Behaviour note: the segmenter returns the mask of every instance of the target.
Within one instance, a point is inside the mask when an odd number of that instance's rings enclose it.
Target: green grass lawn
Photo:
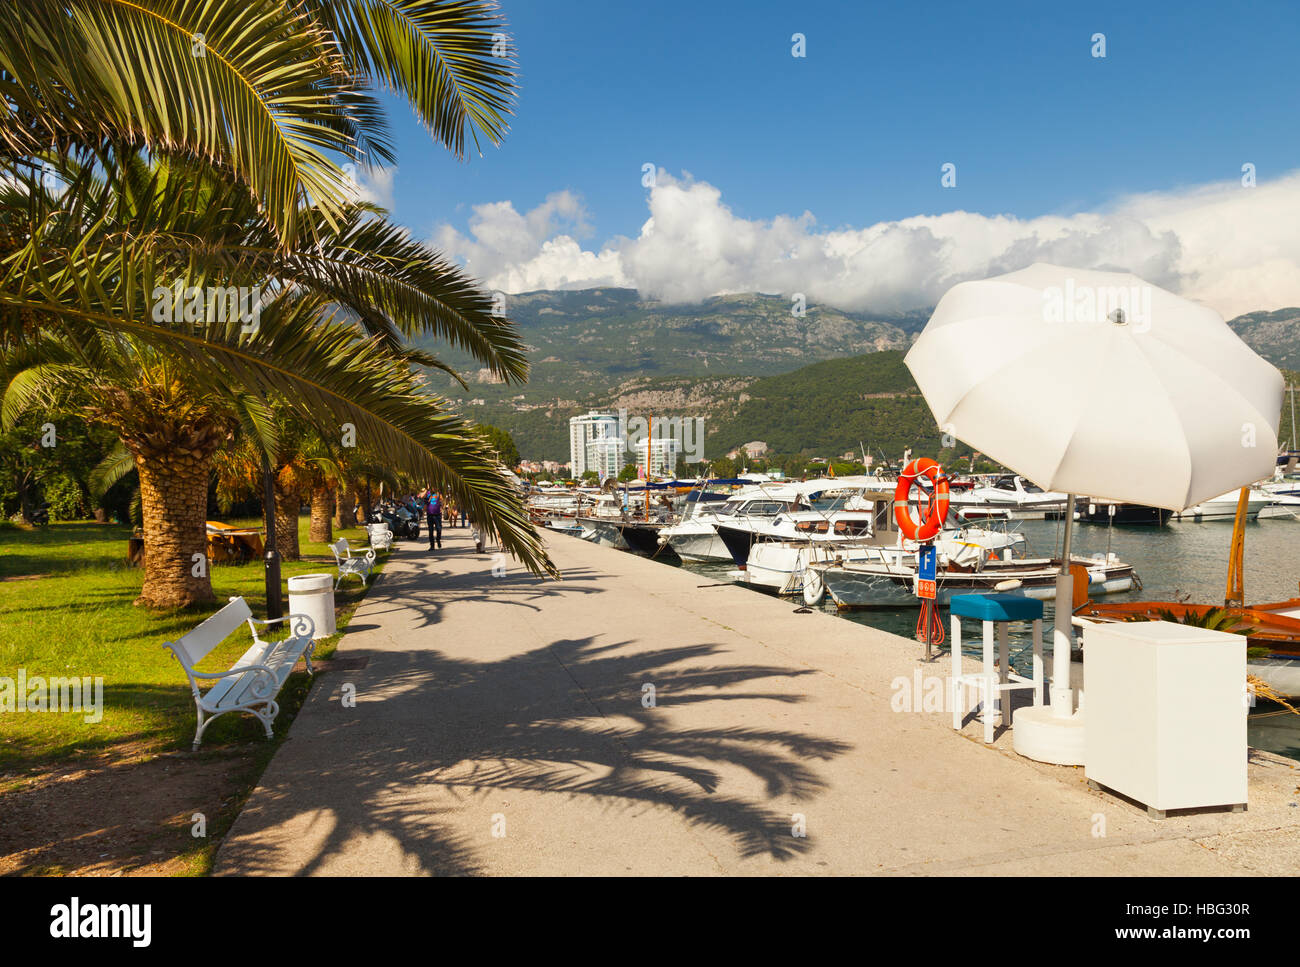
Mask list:
[[[246,597],[256,617],[266,615],[262,562],[241,565],[216,565],[210,570],[218,604],[165,614],[133,606],[143,579],[141,570],[125,566],[129,527],[88,523],[63,523],[30,530],[0,523],[0,675],[17,679],[19,668],[28,676],[103,677],[103,720],[93,725],[75,712],[18,712],[0,715],[0,772],[19,775],[59,761],[98,755],[114,758],[189,748],[195,727],[195,710],[188,679],[164,643],[183,635],[236,594]],[[227,715],[217,720],[204,734],[204,751],[254,741],[269,749],[260,723],[250,715]],[[307,540],[308,519],[300,518],[300,541],[304,560],[282,564],[282,578],[313,572],[337,573],[328,547]],[[204,660],[201,671],[225,671],[252,642],[246,624]],[[309,677],[301,673],[290,678],[279,700],[282,710],[276,722],[277,737],[283,734],[306,693]],[[358,580],[348,579],[336,595],[340,632],[365,592]],[[314,655],[328,659],[337,645],[338,636],[319,642]],[[355,544],[367,542],[363,528],[335,531]]]

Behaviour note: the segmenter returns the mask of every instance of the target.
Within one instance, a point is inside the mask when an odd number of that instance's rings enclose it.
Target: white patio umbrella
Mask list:
[[[1246,346],[1214,311],[1125,273],[1088,271],[1038,263],[1023,270],[955,286],[946,293],[905,360],[940,427],[1045,489],[1070,493],[1054,638],[1052,714],[1068,718],[1072,713],[1069,671],[1072,590],[1068,568],[1074,494],[1179,510],[1272,474],[1284,383],[1280,372]]]

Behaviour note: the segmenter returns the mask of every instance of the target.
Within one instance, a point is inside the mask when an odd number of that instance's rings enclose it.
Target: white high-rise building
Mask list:
[[[675,476],[677,459],[682,450],[680,441],[670,436],[649,441],[643,439],[636,442],[635,449],[637,464],[643,471],[651,476]],[[649,451],[649,459],[647,463],[647,451]]]
[[[573,478],[580,479],[587,470],[595,470],[601,479],[616,475],[623,465],[624,436],[618,413],[591,411],[586,414],[570,418],[570,472]]]
[[[596,438],[587,444],[587,468],[596,471],[598,479],[603,480],[617,476],[624,465],[625,443],[620,437]]]

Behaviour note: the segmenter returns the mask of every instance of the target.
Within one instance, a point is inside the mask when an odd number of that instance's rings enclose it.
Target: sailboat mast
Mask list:
[[[645,485],[644,489],[645,499],[645,517],[648,522],[649,518],[649,487],[651,474],[652,456],[653,432],[653,414],[650,412],[648,424],[647,447],[647,460],[645,468]]]
[[[1290,449],[1293,451],[1300,449],[1300,440],[1297,440],[1295,406],[1295,387],[1293,383],[1288,388],[1290,392],[1291,400],[1291,415],[1292,419]]]

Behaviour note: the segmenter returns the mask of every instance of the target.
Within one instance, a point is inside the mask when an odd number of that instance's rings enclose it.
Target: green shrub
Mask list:
[[[43,482],[44,499],[48,507],[50,519],[54,521],[83,520],[90,516],[87,509],[88,503],[85,492],[79,482],[67,474],[58,473]]]

